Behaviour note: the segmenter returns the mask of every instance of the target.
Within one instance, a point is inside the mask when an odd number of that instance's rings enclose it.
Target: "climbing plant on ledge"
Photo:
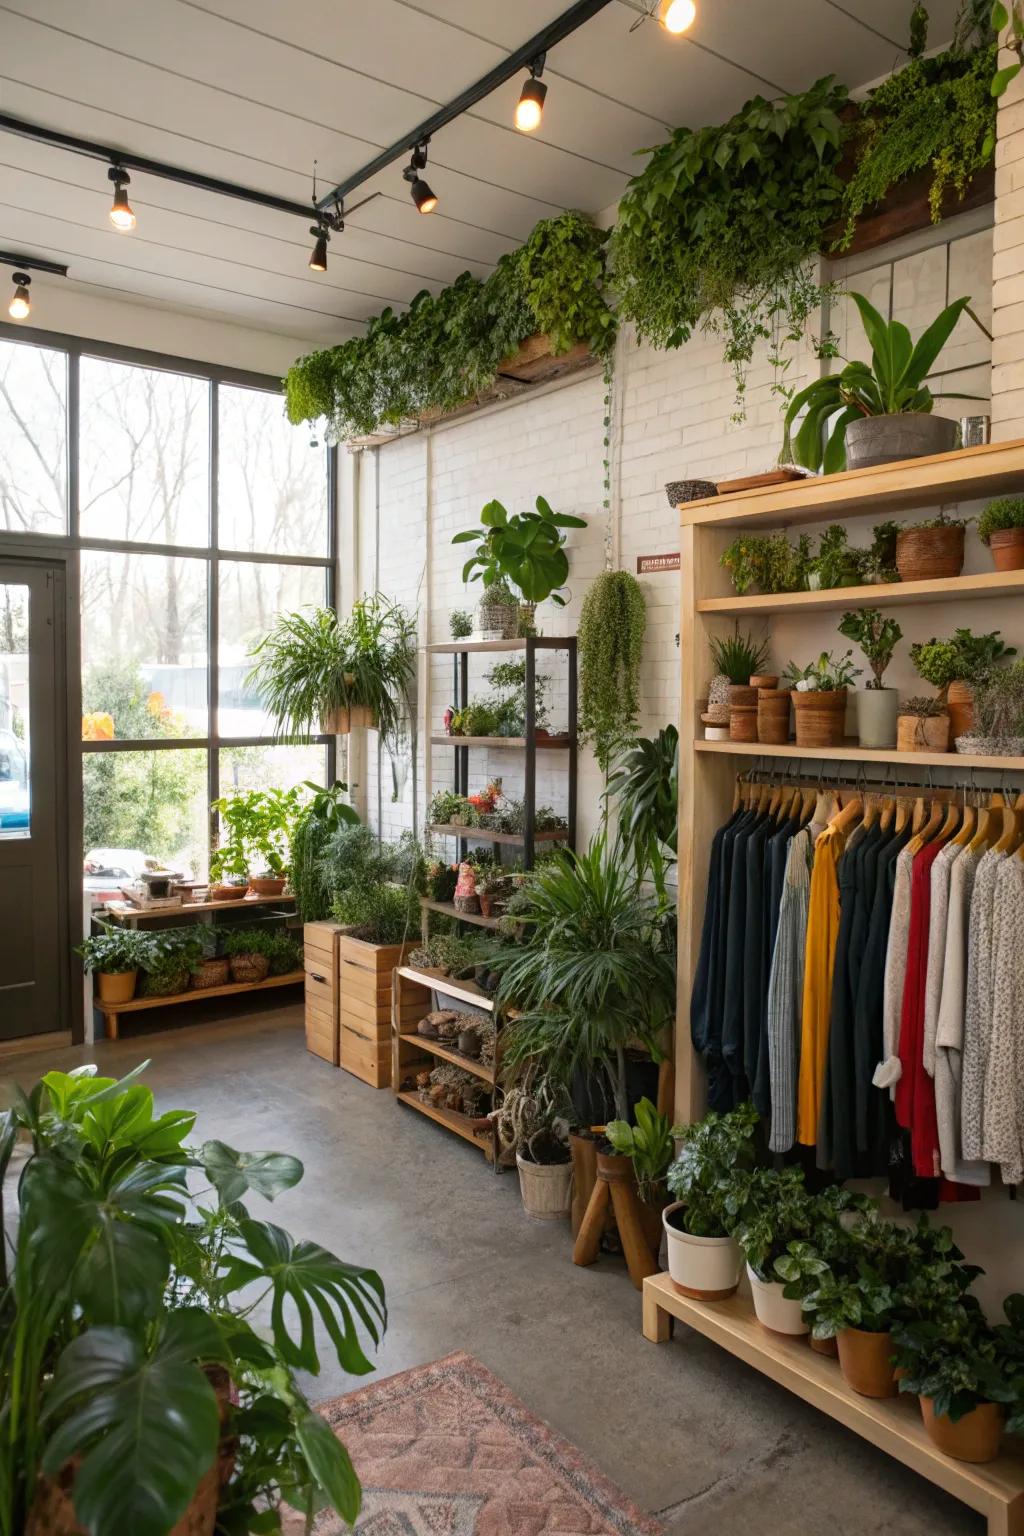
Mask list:
[[[296,424],[326,419],[329,436],[337,440],[369,434],[380,426],[459,406],[493,384],[500,364],[514,353],[525,338],[539,331],[549,333],[555,355],[585,341],[597,356],[606,358],[614,344],[615,318],[604,297],[606,234],[579,212],[571,211],[537,225],[525,246],[502,257],[493,273],[483,282],[465,273],[435,296],[424,289],[402,315],[388,308],[370,320],[365,335],[303,358],[290,369],[285,381],[288,419]]]

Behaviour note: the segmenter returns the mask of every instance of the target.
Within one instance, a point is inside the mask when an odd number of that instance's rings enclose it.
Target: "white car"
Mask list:
[[[83,867],[83,890],[100,900],[119,899],[121,895],[121,886],[138,880],[145,871],[161,868],[161,861],[138,850],[115,848],[94,848],[86,854]]]

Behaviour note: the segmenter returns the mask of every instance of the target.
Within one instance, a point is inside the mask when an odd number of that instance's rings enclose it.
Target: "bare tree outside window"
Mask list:
[[[219,540],[222,548],[244,551],[298,555],[325,555],[328,550],[328,486],[326,448],[311,448],[308,430],[292,427],[285,418],[282,398],[265,392],[223,385],[219,389]]]
[[[67,532],[67,359],[64,353],[21,343],[0,341],[0,529],[16,532],[60,535]]]

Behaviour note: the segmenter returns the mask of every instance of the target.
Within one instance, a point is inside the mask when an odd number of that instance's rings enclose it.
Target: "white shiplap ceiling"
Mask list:
[[[539,133],[524,137],[510,126],[520,81],[511,82],[434,137],[427,175],[441,202],[435,215],[418,215],[396,164],[348,200],[380,192],[332,241],[328,273],[309,273],[307,225],[287,216],[134,173],[130,193],[138,230],[121,236],[108,223],[110,192],[104,165],[0,132],[0,247],[68,263],[70,286],[94,294],[162,304],[326,345],[349,337],[386,304],[402,307],[423,287],[439,288],[465,269],[484,277],[502,253],[523,242],[537,220],[572,206],[596,213],[615,203],[638,164],[634,152],[661,140],[671,125],[719,122],[753,94],[797,90],[831,71],[852,87],[882,75],[900,60],[913,0],[698,0],[698,20],[684,39],[671,38],[649,21],[630,34],[640,0],[616,0],[549,54],[544,77],[550,89]],[[324,190],[410,130],[566,8],[563,0],[0,0],[0,110],[62,131],[301,201],[309,198],[314,158]],[[931,0],[932,43],[949,37],[957,0]]]

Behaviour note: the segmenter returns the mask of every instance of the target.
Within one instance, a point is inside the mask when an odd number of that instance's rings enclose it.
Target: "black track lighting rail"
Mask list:
[[[323,209],[344,198],[373,177],[412,151],[509,80],[526,69],[607,6],[612,0],[577,0],[574,4],[472,85],[357,171],[351,174],[318,200],[317,207]]]
[[[30,272],[40,272],[62,277],[66,277],[68,273],[68,266],[37,257],[29,257],[5,251],[0,251],[0,265]]]

